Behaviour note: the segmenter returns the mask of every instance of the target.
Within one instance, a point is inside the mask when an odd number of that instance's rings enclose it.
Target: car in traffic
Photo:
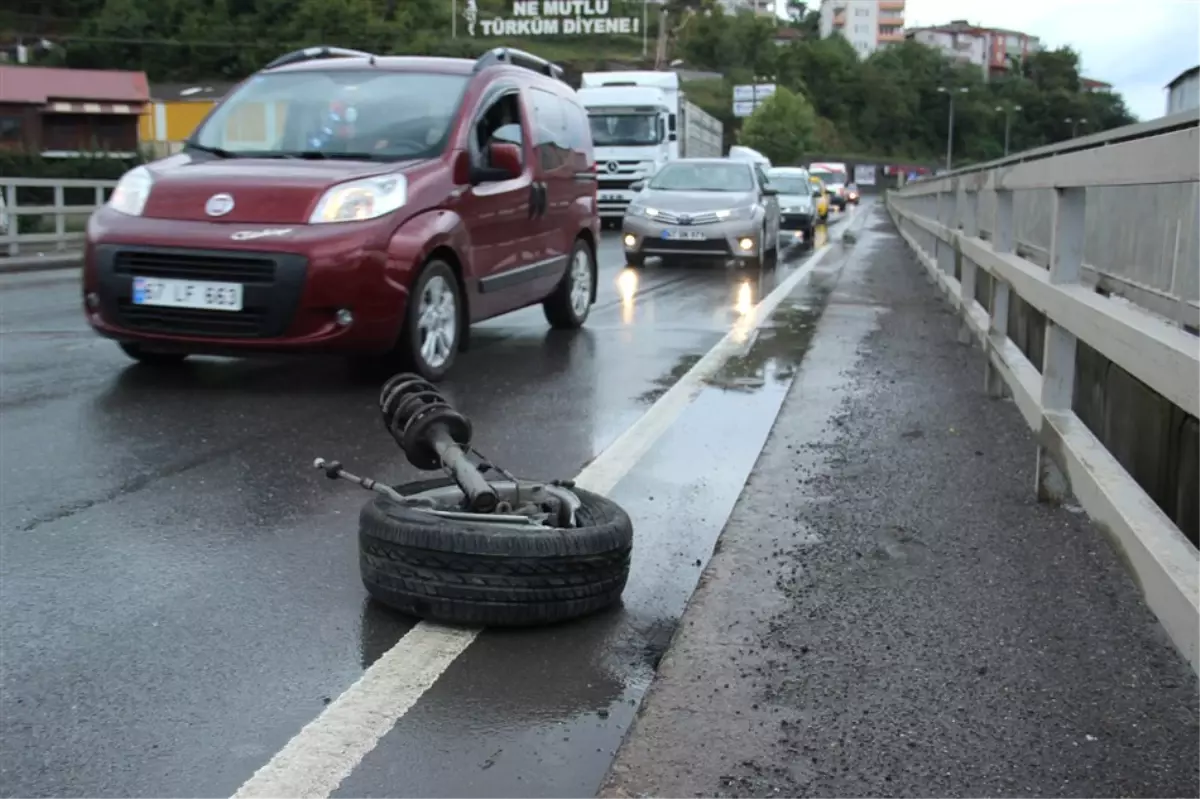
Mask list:
[[[778,253],[779,219],[778,199],[761,164],[753,161],[712,158],[695,158],[670,161],[647,181],[634,184],[635,194],[622,222],[622,238],[627,264],[641,267],[647,257],[658,256],[667,265],[686,260],[735,260],[742,266],[757,268],[771,265]]]
[[[83,287],[85,317],[95,332],[115,340],[130,358],[149,363],[174,363],[191,354],[336,353],[402,364],[433,381],[449,372],[472,323],[539,303],[553,328],[583,326],[596,296],[596,249],[599,238],[594,157],[587,115],[557,65],[516,49],[498,47],[475,59],[379,56],[340,48],[314,47],[283,55],[235,88],[201,123],[180,153],[130,170],[87,225]]]
[[[829,193],[824,182],[821,178],[814,176],[810,174],[811,191],[814,202],[818,220],[821,224],[825,224],[828,220],[830,209],[830,202]]]
[[[771,185],[778,193],[777,197],[780,208],[780,241],[789,245],[800,243],[810,244],[814,241],[818,214],[808,171],[801,167],[775,167],[766,172]]]
[[[846,186],[846,198],[848,203],[857,206],[860,201],[860,193],[856,184],[852,183]]]
[[[822,180],[828,192],[831,205],[840,211],[844,211],[848,202],[846,186],[848,179],[848,173],[846,165],[842,163],[835,163],[822,162],[809,164],[809,173]]]

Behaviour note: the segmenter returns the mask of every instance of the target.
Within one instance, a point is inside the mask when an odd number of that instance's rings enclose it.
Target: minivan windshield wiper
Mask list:
[[[239,157],[235,154],[222,148],[204,145],[195,142],[189,141],[185,143],[186,147],[208,153],[216,156],[219,158],[234,158]]]

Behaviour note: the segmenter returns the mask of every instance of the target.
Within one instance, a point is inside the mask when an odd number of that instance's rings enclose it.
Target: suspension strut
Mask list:
[[[401,373],[390,378],[381,389],[379,404],[385,427],[414,467],[428,471],[444,469],[450,474],[465,496],[469,510],[480,513],[491,513],[498,505],[497,493],[467,456],[472,436],[472,425],[466,417],[454,409],[445,398],[432,384],[415,374]]]

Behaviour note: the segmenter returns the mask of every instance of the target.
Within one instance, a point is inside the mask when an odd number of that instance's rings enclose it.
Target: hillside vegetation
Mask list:
[[[1038,53],[987,83],[979,69],[952,64],[935,51],[908,41],[860,61],[845,39],[816,37],[814,15],[793,2],[803,39],[776,44],[780,23],[746,14],[727,16],[710,0],[669,0],[667,59],[692,69],[720,72],[725,79],[688,84],[688,95],[735,130],[740,124],[731,114],[731,86],[759,76],[787,88],[812,114],[800,133],[800,151],[937,162],[946,150],[948,95],[938,87],[969,90],[956,95],[955,163],[992,159],[1004,153],[1005,108],[1011,110],[1011,149],[1015,151],[1133,122],[1119,95],[1082,91],[1077,54],[1067,48]],[[385,53],[473,56],[500,44],[519,46],[566,65],[572,74],[589,69],[644,66],[642,35],[555,36],[521,39],[467,36],[461,13],[467,0],[459,0],[458,38],[451,38],[452,0],[24,0],[10,0],[0,12],[0,33],[45,37],[57,46],[36,55],[42,62],[76,67],[145,69],[153,82],[243,78],[278,54],[319,42]],[[512,15],[511,0],[478,0],[479,20]],[[611,0],[612,15],[642,18],[641,0]],[[653,60],[659,20],[650,19],[647,50]]]

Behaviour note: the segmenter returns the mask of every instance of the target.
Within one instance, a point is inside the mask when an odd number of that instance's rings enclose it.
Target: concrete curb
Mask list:
[[[28,256],[17,256],[6,258],[0,258],[0,275],[81,268],[83,255],[82,251],[72,251],[70,252],[56,252],[44,255]]]

